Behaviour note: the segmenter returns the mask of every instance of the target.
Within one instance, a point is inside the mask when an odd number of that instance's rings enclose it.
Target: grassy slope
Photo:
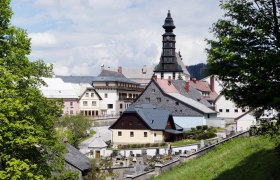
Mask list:
[[[276,153],[274,143],[267,138],[261,137],[251,137],[249,138],[237,138],[217,147],[212,151],[203,156],[193,160],[191,160],[164,174],[155,178],[156,179],[161,179],[166,180],[171,179],[181,180],[190,179],[192,180],[199,179],[251,179],[255,180],[260,179],[270,179],[270,177],[274,177],[274,179],[280,179],[280,155]]]

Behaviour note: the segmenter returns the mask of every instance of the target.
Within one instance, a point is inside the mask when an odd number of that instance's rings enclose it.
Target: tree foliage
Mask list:
[[[78,148],[78,144],[80,141],[82,139],[88,136],[87,131],[92,125],[92,124],[91,120],[81,114],[77,114],[79,115],[64,116],[60,118],[56,125],[58,129],[61,133],[60,138],[67,138],[67,139],[69,143],[77,148]]]
[[[209,47],[207,50],[208,54],[209,72],[212,74],[216,74],[223,83],[224,88],[222,93],[226,96],[230,98],[241,107],[248,106],[254,108],[267,109],[274,108],[278,110],[280,107],[280,55],[279,51],[280,47],[279,27],[276,14],[277,8],[275,0],[223,0],[220,5],[225,12],[224,17],[213,24],[211,31],[215,35],[216,40],[207,40]]]
[[[1,0],[0,3],[0,179],[42,179],[51,178],[53,172],[57,172],[63,169],[63,154],[64,148],[59,142],[53,125],[61,113],[61,106],[57,102],[44,98],[38,88],[44,82],[39,78],[42,76],[50,76],[52,71],[52,67],[46,65],[41,61],[30,62],[27,57],[31,50],[30,39],[24,30],[13,26],[10,23],[12,12],[10,5],[10,0]]]

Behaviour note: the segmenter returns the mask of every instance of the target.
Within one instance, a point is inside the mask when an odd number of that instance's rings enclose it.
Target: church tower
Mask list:
[[[176,53],[176,47],[175,49],[176,41],[176,36],[173,32],[173,28],[174,30],[176,28],[172,19],[170,11],[168,11],[167,16],[165,20],[164,25],[162,26],[165,30],[165,32],[162,36],[162,51],[159,64],[155,67],[154,72],[154,73],[158,78],[165,79],[171,78],[172,79],[179,79],[186,80],[189,78],[189,74],[181,59],[180,54]]]

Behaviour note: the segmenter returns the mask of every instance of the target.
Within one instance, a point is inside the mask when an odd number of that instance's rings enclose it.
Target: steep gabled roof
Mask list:
[[[132,113],[136,113],[151,130],[165,130],[168,120],[171,120],[174,125],[175,129],[173,130],[177,130],[176,128],[177,126],[178,130],[182,130],[182,128],[174,123],[173,117],[169,111],[163,109],[159,109],[150,104],[142,104],[140,105],[132,105],[127,109],[124,111],[122,115],[110,128],[114,126],[114,124],[118,121],[126,114]]]
[[[77,149],[71,145],[67,143],[66,146],[68,152],[64,155],[65,159],[65,161],[75,167],[81,171],[87,170],[91,168],[90,164],[90,160],[83,154]]]

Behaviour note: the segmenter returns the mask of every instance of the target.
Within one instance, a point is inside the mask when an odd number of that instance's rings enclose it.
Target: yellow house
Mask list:
[[[143,105],[130,106],[121,116],[110,128],[112,132],[112,142],[114,145],[119,144],[136,144],[155,143],[159,143],[169,141],[173,141],[181,134],[183,129],[179,126],[174,123],[173,117],[169,111],[162,109],[158,109],[154,107],[150,104],[141,104]]]

